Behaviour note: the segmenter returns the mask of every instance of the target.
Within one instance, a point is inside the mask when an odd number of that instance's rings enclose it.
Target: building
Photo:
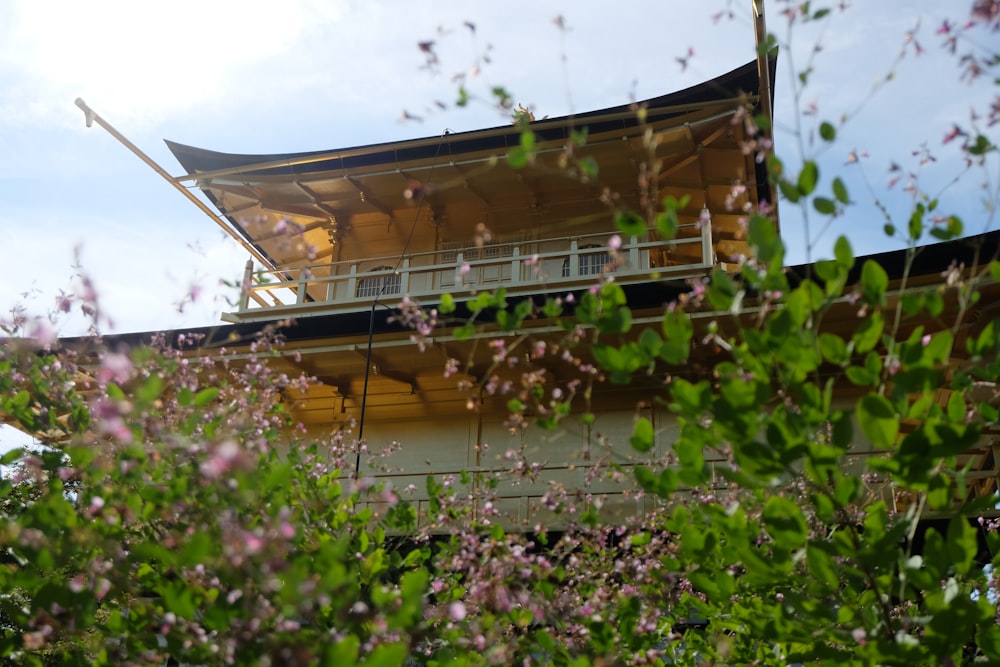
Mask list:
[[[547,392],[578,376],[571,362],[534,355],[524,343],[504,353],[518,356],[519,365],[493,364],[495,325],[465,338],[448,325],[434,332],[422,354],[393,317],[402,296],[432,307],[448,292],[462,309],[482,291],[503,289],[511,302],[580,293],[609,273],[625,291],[639,324],[659,323],[663,305],[690,289],[688,282],[748,253],[739,218],[770,196],[766,170],[748,147],[760,88],[756,61],[703,84],[646,102],[529,123],[533,145],[523,145],[521,128],[514,125],[416,140],[320,152],[279,155],[229,155],[168,143],[188,176],[209,198],[257,257],[247,268],[242,303],[223,318],[240,330],[288,318],[296,321],[286,332],[288,373],[302,371],[321,380],[305,395],[288,397],[296,418],[320,432],[355,424],[371,447],[403,439],[402,450],[393,456],[394,484],[423,486],[426,473],[483,473],[516,461],[544,463],[545,474],[499,493],[495,504],[516,524],[534,524],[550,482],[576,488],[597,461],[632,462],[629,443],[638,401],[651,387],[597,384],[593,403],[598,408],[592,425],[570,417],[553,432],[508,423],[507,395],[489,395],[488,386],[514,382],[528,366],[542,373]],[[677,237],[667,241],[640,219],[640,229],[610,249],[616,211],[655,211],[667,195],[680,202]],[[556,319],[541,316],[501,335],[513,343],[524,332],[553,346],[564,333]],[[602,503],[603,512],[633,514],[644,511],[643,503],[621,496],[622,484],[593,482],[589,491],[611,493]],[[669,427],[659,428],[658,454],[669,446]],[[446,378],[444,370],[451,358],[461,371]],[[512,149],[524,151],[523,165],[507,157]]]
[[[655,500],[636,496],[628,475],[605,475],[609,461],[626,471],[636,462],[668,458],[678,429],[668,407],[656,401],[665,374],[706,377],[718,357],[711,345],[696,345],[684,368],[658,363],[650,376],[637,371],[631,384],[616,384],[609,372],[595,373],[593,385],[579,384],[582,368],[598,365],[586,339],[564,354],[552,354],[567,333],[560,316],[536,310],[550,296],[566,307],[609,275],[624,290],[634,324],[623,338],[638,342],[644,329],[660,330],[665,305],[683,296],[715,269],[737,270],[740,256],[750,255],[743,229],[745,213],[772,199],[767,172],[755,152],[752,117],[761,112],[761,83],[757,61],[694,87],[637,104],[527,123],[528,140],[517,125],[339,150],[277,155],[230,155],[167,142],[187,174],[175,182],[196,184],[221,213],[223,225],[251,251],[240,302],[222,326],[203,329],[200,352],[224,346],[238,352],[264,327],[279,325],[287,345],[273,362],[280,371],[316,377],[308,392],[285,395],[292,416],[315,434],[347,429],[376,449],[400,440],[387,470],[360,460],[356,473],[423,490],[427,474],[448,476],[483,492],[499,470],[510,474],[487,494],[507,525],[558,527],[567,517],[548,514],[546,496],[553,488],[585,489],[585,502],[611,521],[648,512]],[[957,242],[928,249],[919,256],[908,284],[932,289],[952,261],[971,258],[970,242]],[[961,458],[970,468],[966,483],[979,495],[996,493],[1000,465],[991,436]],[[462,326],[481,295],[503,289],[508,303],[535,303],[531,316],[511,327],[486,310],[475,331]],[[441,306],[447,293],[457,308],[417,346],[397,307],[404,298],[428,308]],[[668,196],[678,203],[676,236],[666,241],[652,221]],[[654,448],[642,456],[629,445],[638,417],[653,425]],[[531,404],[526,422],[512,421],[509,401],[518,398],[526,372],[530,377]],[[873,257],[889,272],[891,300],[903,274],[902,252]],[[849,334],[856,310],[845,302],[827,320],[830,331]],[[575,391],[572,410],[552,431],[538,428],[532,420],[544,419]],[[979,330],[992,315],[989,298],[969,315],[963,334]],[[638,213],[626,235],[615,230],[614,218],[626,210]],[[705,311],[694,316],[697,340],[706,324],[727,314]],[[899,505],[909,502],[884,484],[875,490]],[[860,441],[852,452],[852,462],[876,452]],[[922,324],[932,330],[941,324],[922,320],[904,325],[904,333]],[[846,403],[854,390],[843,384],[837,391]],[[723,456],[707,454],[708,465],[724,464]],[[978,240],[995,250],[996,234]],[[935,399],[946,405],[950,393],[943,388]]]

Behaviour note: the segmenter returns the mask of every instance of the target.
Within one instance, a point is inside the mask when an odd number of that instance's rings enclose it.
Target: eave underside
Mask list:
[[[702,207],[710,209],[720,260],[746,253],[738,218],[767,190],[763,171],[746,149],[746,126],[739,117],[754,108],[757,89],[756,70],[752,63],[706,83],[632,107],[625,106],[569,117],[539,121],[529,125],[536,138],[535,161],[521,169],[509,166],[504,155],[520,141],[520,129],[510,126],[411,141],[315,153],[241,156],[169,144],[194,181],[226,216],[236,230],[281,270],[352,259],[397,255],[413,235],[432,243],[468,241],[481,229],[502,242],[561,235],[598,221],[610,228],[615,210],[628,209],[643,213],[657,210],[664,196],[689,197],[681,222],[696,222]],[[597,165],[597,174],[573,167],[579,159]],[[303,233],[290,236],[282,220],[292,222]],[[574,146],[572,136],[586,131],[586,142]]]

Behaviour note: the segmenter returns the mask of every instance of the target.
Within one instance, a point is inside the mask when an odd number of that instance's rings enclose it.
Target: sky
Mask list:
[[[216,224],[96,125],[88,129],[74,101],[78,96],[172,174],[182,173],[161,139],[227,152],[260,153],[330,149],[502,125],[510,121],[485,101],[490,86],[502,85],[540,117],[602,108],[683,89],[754,59],[750,0],[576,2],[328,0],[175,0],[171,2],[122,0],[7,0],[0,4],[0,257],[5,269],[0,285],[0,321],[19,308],[30,317],[47,317],[60,293],[80,293],[80,274],[90,278],[100,299],[104,332],[146,331],[216,324],[232,298],[247,255]],[[838,233],[848,233],[858,255],[901,246],[881,236],[882,219],[862,186],[861,168],[893,214],[905,222],[908,201],[903,182],[886,191],[891,163],[920,172],[920,183],[934,193],[963,170],[957,149],[941,142],[954,122],[967,122],[970,106],[984,107],[994,93],[987,84],[962,82],[956,59],[945,52],[935,31],[945,18],[965,21],[970,1],[858,0],[815,27],[795,24],[776,79],[776,150],[794,166],[801,148],[792,128],[802,123],[805,153],[819,155],[824,182],[841,172],[857,203],[806,251],[803,220],[791,205],[782,208],[782,228],[793,262],[824,255]],[[980,231],[993,220],[984,214],[978,173],[948,187],[941,209],[962,213],[969,231]],[[841,131],[841,140],[827,149],[810,142],[812,128],[823,118],[834,122],[860,108]],[[768,1],[768,27],[784,41],[788,37],[787,2]],[[812,74],[797,103],[804,115],[798,115],[790,77],[812,58]],[[81,334],[87,322],[75,311],[55,322],[60,335]],[[463,75],[475,99],[466,109],[455,109],[456,74]],[[433,39],[439,62],[430,68],[416,44]],[[937,158],[920,166],[923,142]],[[982,30],[968,34],[986,43],[997,36]],[[892,71],[893,79],[873,96],[870,91]],[[422,120],[402,121],[403,111]]]

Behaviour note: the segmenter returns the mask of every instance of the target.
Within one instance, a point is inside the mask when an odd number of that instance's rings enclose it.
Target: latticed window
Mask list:
[[[466,242],[462,243],[456,242],[446,242],[442,244],[441,261],[447,263],[456,262],[458,252],[461,252],[465,261],[503,257],[512,257],[516,243],[492,241],[482,243]]]
[[[357,288],[357,296],[371,298],[383,295],[400,294],[401,280],[399,273],[390,273],[388,274],[363,278],[358,281]],[[372,269],[373,272],[390,271],[394,271],[394,267],[388,266],[380,266]]]
[[[610,252],[606,251],[583,254],[579,255],[579,275],[583,276],[588,275],[598,275],[604,272],[605,268],[610,266],[612,262]],[[568,257],[562,264],[562,277],[570,277],[570,262]],[[580,249],[593,248],[600,248],[601,246],[594,244],[584,246]]]

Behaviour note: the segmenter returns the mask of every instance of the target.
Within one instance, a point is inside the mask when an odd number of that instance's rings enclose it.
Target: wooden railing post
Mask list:
[[[348,281],[347,299],[348,298],[352,299],[357,296],[357,279],[358,267],[357,263],[351,263]]]
[[[304,276],[304,272],[300,270],[298,280],[298,284],[296,290],[296,304],[302,304],[306,302],[308,280]]]
[[[400,278],[400,294],[405,295],[409,294],[410,276],[410,258],[404,258],[402,264]]]
[[[710,221],[702,224],[701,234],[702,238],[702,261],[704,265],[709,266],[714,265],[714,251]]]
[[[250,293],[252,285],[253,272],[254,264],[252,259],[247,259],[242,280],[239,301],[239,310],[244,311],[248,309],[249,305]]]
[[[336,265],[331,265],[329,272],[328,281],[326,291],[326,301],[331,302],[335,300],[336,296],[336,287],[337,283],[336,272]]]
[[[574,277],[579,275],[579,259],[578,238],[572,238],[570,242],[569,269],[569,276]]]

